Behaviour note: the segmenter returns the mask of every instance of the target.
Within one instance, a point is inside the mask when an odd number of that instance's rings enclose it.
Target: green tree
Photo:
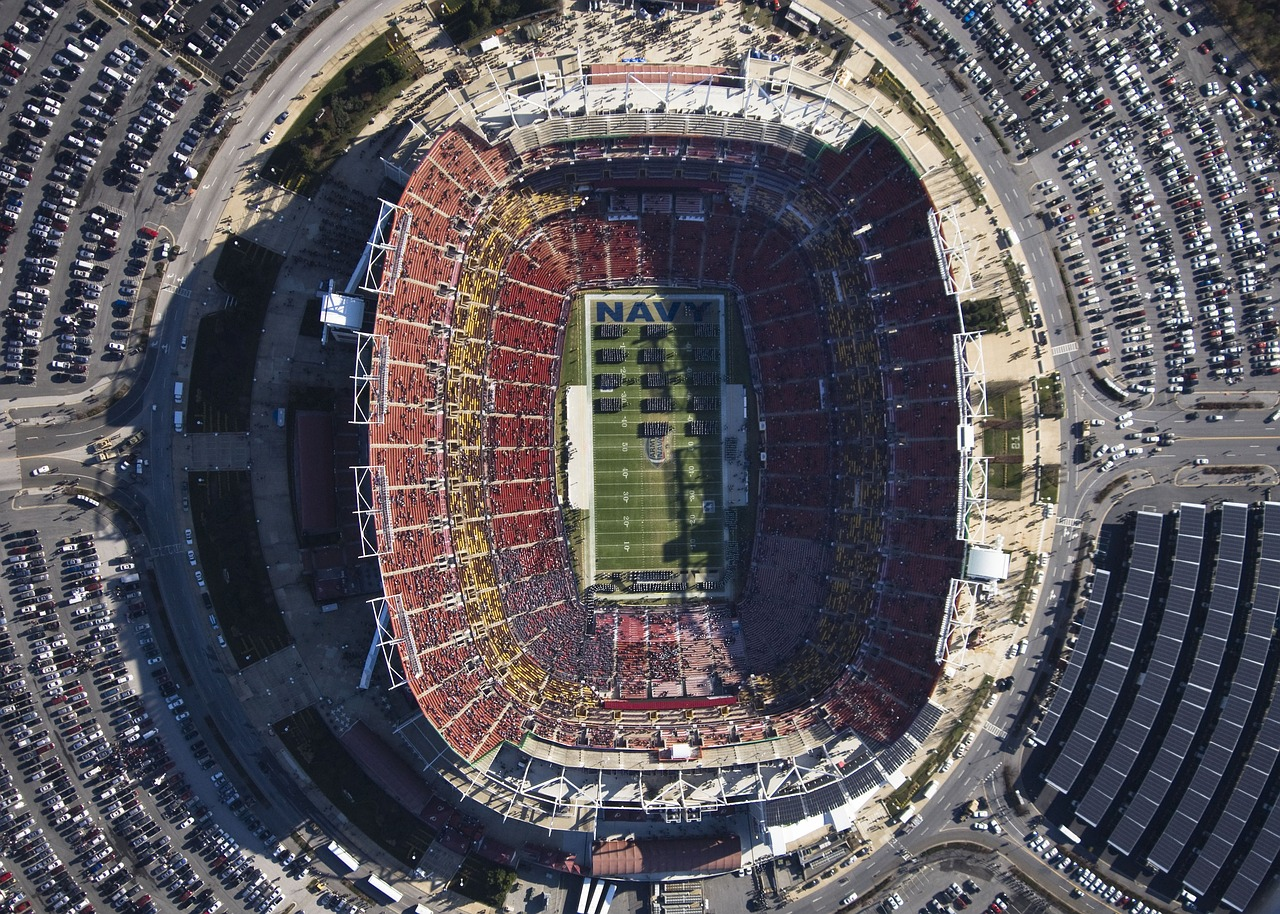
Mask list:
[[[481,894],[491,899],[499,908],[517,881],[516,873],[511,870],[495,866],[487,869],[483,875],[484,884],[481,890]]]

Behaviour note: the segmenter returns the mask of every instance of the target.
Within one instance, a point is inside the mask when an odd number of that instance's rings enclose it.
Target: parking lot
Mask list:
[[[289,36],[301,25],[316,0],[184,0],[180,3],[162,5],[152,2],[135,3],[130,0],[116,0],[115,5],[172,52],[194,59],[212,79],[233,90],[277,42]]]
[[[988,879],[978,879],[926,866],[919,872],[904,880],[872,908],[878,914],[958,914],[962,912],[990,914],[1020,914],[1027,907]]]
[[[946,10],[905,3],[910,18],[929,35],[928,43],[980,92],[999,140],[1042,175],[1031,202],[1051,236],[1084,339],[1073,357],[1087,359],[1117,401],[1132,397],[1161,399],[1231,387],[1280,372],[1280,345],[1274,313],[1271,275],[1280,229],[1274,182],[1277,137],[1267,113],[1276,102],[1269,80],[1196,23],[1185,6],[1166,0],[1161,8],[1115,0],[1103,11],[1084,0],[1066,0],[1054,6],[943,0]],[[1158,438],[1124,446],[1124,458],[1158,452],[1164,445]],[[1096,466],[1117,465],[1120,453],[1096,454]]]
[[[0,540],[9,611],[0,622],[0,723],[5,733],[0,755],[0,850],[15,866],[0,876],[0,891],[10,910],[85,911],[91,906],[141,914],[156,911],[158,901],[209,914],[236,898],[248,910],[272,911],[284,897],[278,883],[285,872],[299,880],[310,875],[309,860],[293,855],[288,866],[276,866],[240,847],[246,836],[270,849],[276,842],[217,764],[178,685],[165,664],[141,574],[121,542],[98,543],[88,532],[57,536],[31,529],[6,533]],[[78,516],[74,510],[61,521],[43,525],[42,530],[67,526]]]
[[[206,94],[202,103],[190,103],[197,91],[193,79],[124,35],[121,29],[86,8],[58,10],[30,2],[7,30],[0,51],[3,104],[12,127],[0,153],[0,180],[5,202],[0,218],[0,247],[13,267],[5,317],[3,381],[28,385],[84,383],[132,366],[146,337],[143,309],[171,252],[168,237],[161,237],[166,206],[180,203],[196,174],[189,164],[193,155],[220,131],[221,100]]]

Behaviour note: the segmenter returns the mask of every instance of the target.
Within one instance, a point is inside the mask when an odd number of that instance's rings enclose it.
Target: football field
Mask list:
[[[589,369],[592,404],[592,554],[595,580],[612,579],[624,592],[656,596],[703,590],[718,592],[723,585],[725,547],[723,397],[724,373],[724,300],[721,294],[648,291],[586,294]]]

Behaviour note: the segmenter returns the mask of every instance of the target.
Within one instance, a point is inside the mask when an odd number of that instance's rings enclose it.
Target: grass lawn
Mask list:
[[[966,331],[973,332],[981,331],[991,333],[1003,332],[1006,328],[1006,323],[1001,300],[997,297],[974,300],[969,300],[962,303],[962,311]]]
[[[983,454],[991,459],[988,464],[988,481],[991,497],[1004,500],[1020,499],[1023,474],[1023,437],[1020,386],[1016,382],[991,386],[988,391],[988,405],[991,415],[983,431]]]
[[[393,27],[375,39],[341,69],[305,108],[293,118],[293,124],[269,157],[263,172],[275,183],[308,197],[313,196],[316,187],[332,164],[344,153],[356,135],[367,126],[370,118],[384,109],[399,92],[424,73],[423,64],[397,27]]]
[[[1023,443],[1022,430],[1018,428],[1009,429],[1005,428],[986,428],[983,432],[984,455],[992,458],[1005,457],[1016,457],[1021,458],[1023,451]]]
[[[1018,500],[1021,495],[1021,485],[1023,477],[1023,466],[1019,463],[1004,463],[993,461],[988,464],[989,484],[989,493],[991,497],[1004,500]]]
[[[621,575],[625,586],[629,572],[690,575],[692,580],[720,580],[724,566],[723,441],[721,406],[724,373],[722,345],[722,298],[700,295],[713,303],[702,322],[591,322],[592,428],[594,558],[596,576]],[[643,301],[645,315],[651,312],[681,296],[650,293]],[[610,328],[625,335],[610,338]]]
[[[514,871],[498,865],[471,854],[463,862],[449,885],[451,890],[484,904],[501,909],[516,881],[516,875]]]
[[[1040,378],[1037,383],[1038,407],[1041,414],[1044,418],[1058,419],[1062,418],[1065,410],[1063,397],[1064,397],[1060,376],[1056,372]]]
[[[1022,410],[1019,384],[1006,382],[992,385],[988,389],[988,408],[991,414],[991,419],[999,421],[1016,422],[1020,423],[1022,419]]]
[[[1057,503],[1059,499],[1059,492],[1061,469],[1061,464],[1045,464],[1041,470],[1041,483],[1040,500],[1046,502]]]

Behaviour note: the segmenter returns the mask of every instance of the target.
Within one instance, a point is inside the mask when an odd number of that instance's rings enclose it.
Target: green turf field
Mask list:
[[[649,291],[621,293],[593,293],[583,296],[590,359],[585,360],[592,402],[592,468],[591,549],[595,581],[620,575],[628,591],[632,571],[668,579],[673,591],[697,591],[699,582],[725,580],[724,445],[721,410],[725,372],[724,298],[719,294]]]

